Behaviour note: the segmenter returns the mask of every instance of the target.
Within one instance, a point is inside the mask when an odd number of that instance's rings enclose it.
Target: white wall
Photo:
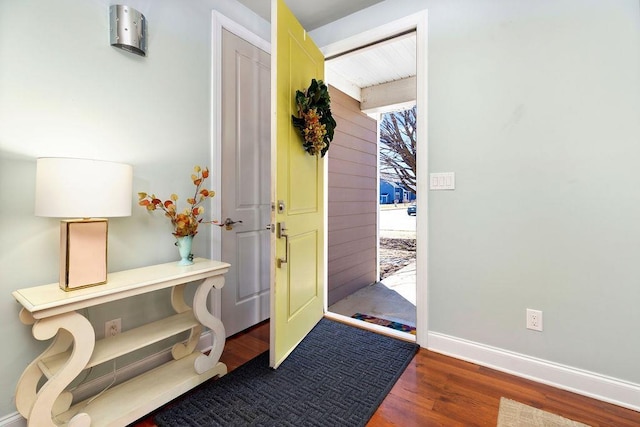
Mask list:
[[[566,1],[492,2],[493,8],[468,2],[453,11],[442,6],[429,11],[435,38],[430,40],[430,169],[457,171],[458,190],[453,194],[434,193],[430,210],[431,326],[434,330],[640,384],[640,341],[635,330],[640,321],[639,263],[636,258],[640,251],[640,167],[640,4],[636,1]],[[542,309],[546,328],[542,334],[523,330],[525,308]],[[453,23],[464,26],[464,31],[447,32]],[[452,11],[458,18],[445,19]]]
[[[1,0],[0,5],[0,248],[0,337],[4,350],[0,363],[0,417],[15,411],[14,390],[20,374],[29,362],[44,348],[31,337],[30,328],[18,322],[19,305],[11,295],[12,290],[58,281],[58,220],[34,217],[33,210],[35,159],[42,156],[82,157],[130,163],[134,168],[134,192],[147,191],[166,196],[175,191],[184,200],[194,190],[189,177],[194,165],[211,165],[211,10],[216,9],[268,39],[270,25],[234,1],[131,0],[127,4],[141,11],[149,21],[148,55],[145,59],[109,46],[108,4],[115,3],[105,0],[25,0],[17,1]],[[178,259],[169,221],[160,214],[150,215],[137,205],[132,193],[133,213],[132,217],[111,219],[109,227],[109,270],[114,271]],[[99,332],[105,320],[121,316],[124,330],[171,311],[168,296],[161,294],[88,310],[89,316]],[[204,225],[194,241],[194,254],[201,256],[210,256],[211,232]]]
[[[428,1],[390,0],[309,33],[321,47],[423,9],[428,8],[429,129],[429,172],[456,172],[456,191],[429,194],[429,298],[428,311],[430,331],[576,368],[640,385],[640,342],[637,331],[640,320],[640,262],[640,26],[640,5],[637,0],[432,0]],[[544,333],[524,329],[526,307],[544,311]]]

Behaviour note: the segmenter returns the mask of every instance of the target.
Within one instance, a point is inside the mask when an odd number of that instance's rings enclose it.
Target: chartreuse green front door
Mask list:
[[[274,368],[280,364],[323,316],[324,298],[324,203],[323,186],[325,159],[310,155],[302,148],[302,140],[297,131],[292,125],[291,116],[296,113],[295,94],[297,90],[306,90],[313,79],[324,79],[324,57],[282,0],[272,0],[272,144],[275,176],[274,213],[277,231],[272,235],[275,241],[275,253],[272,292],[270,364]]]

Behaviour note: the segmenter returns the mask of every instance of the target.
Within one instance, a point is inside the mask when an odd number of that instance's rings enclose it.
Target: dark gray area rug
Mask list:
[[[206,427],[221,426],[364,426],[396,382],[419,348],[416,344],[395,339],[323,318],[276,371],[268,367],[268,352],[264,353],[218,380],[210,381],[157,414],[154,421],[161,427],[194,426]]]

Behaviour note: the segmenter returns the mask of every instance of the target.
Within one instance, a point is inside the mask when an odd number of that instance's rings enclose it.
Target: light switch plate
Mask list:
[[[429,186],[430,190],[455,190],[455,172],[448,172],[446,173],[430,173],[430,184]]]

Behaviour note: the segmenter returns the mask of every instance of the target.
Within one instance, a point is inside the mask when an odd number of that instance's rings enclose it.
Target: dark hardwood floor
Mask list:
[[[593,426],[640,426],[640,412],[630,410],[524,379],[426,350],[421,349],[368,423],[367,427],[390,426],[496,426],[500,398],[504,397]],[[269,323],[265,322],[228,339],[221,359],[231,371],[269,348]],[[133,425],[137,427],[155,427],[151,416]]]

